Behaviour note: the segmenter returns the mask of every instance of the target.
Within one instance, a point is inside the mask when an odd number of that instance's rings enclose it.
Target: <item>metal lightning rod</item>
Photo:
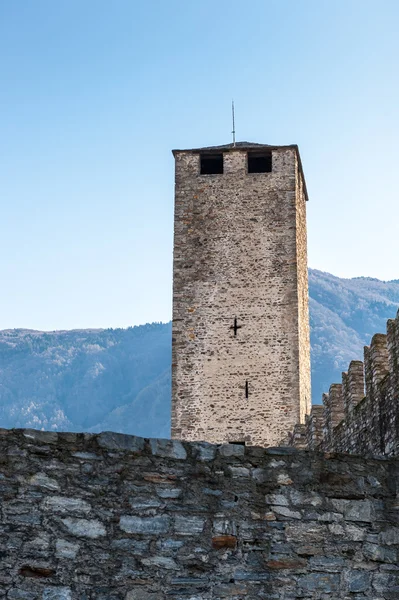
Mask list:
[[[236,143],[235,136],[235,115],[234,100],[232,100],[232,120],[233,128],[232,132],[233,138],[233,145],[235,148]]]

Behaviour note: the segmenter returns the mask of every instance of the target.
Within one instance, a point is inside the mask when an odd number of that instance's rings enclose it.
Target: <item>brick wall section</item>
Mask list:
[[[348,599],[394,600],[399,597],[397,496],[399,483],[399,459],[373,459],[299,451],[292,448],[263,448],[161,440],[151,440],[110,433],[97,435],[41,432],[30,430],[0,430],[0,598],[7,600],[245,600]]]
[[[373,336],[370,346],[364,347],[364,363],[352,360],[347,371],[342,374],[342,384],[333,384],[328,394],[323,394],[323,408],[315,405],[306,421],[307,435],[307,448],[312,449],[319,448],[325,451],[335,451],[368,456],[399,456],[399,311],[396,319],[387,321],[387,334],[377,334]],[[315,419],[322,423],[322,437],[314,442],[313,426]],[[296,440],[292,435],[289,439],[290,445],[303,448],[303,440]]]
[[[175,151],[176,171],[173,300],[172,369],[172,438],[218,442],[234,441],[266,446],[277,445],[310,410],[310,385],[305,196],[296,147],[279,147],[272,150],[272,172],[247,174],[247,149],[230,149],[224,152],[224,173],[219,175],[200,175],[200,153],[192,151]],[[235,337],[232,327],[235,317],[240,328]],[[244,393],[247,380],[249,397]]]

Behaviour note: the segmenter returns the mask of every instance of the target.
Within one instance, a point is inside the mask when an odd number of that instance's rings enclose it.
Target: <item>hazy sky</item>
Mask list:
[[[345,277],[367,275],[384,279],[399,278],[399,203],[397,182],[399,126],[398,37],[399,5],[398,0],[267,0],[145,0],[1,0],[0,5],[0,194],[2,211],[0,245],[0,328],[24,327],[42,329],[120,326],[171,319],[173,204],[173,149],[231,142],[230,102],[235,98],[237,139],[274,144],[299,143],[310,199],[308,205],[309,265]]]

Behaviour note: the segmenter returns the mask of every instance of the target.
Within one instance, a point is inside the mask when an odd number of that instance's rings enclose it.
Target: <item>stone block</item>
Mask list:
[[[337,573],[341,572],[345,565],[344,559],[340,557],[320,556],[311,557],[309,561],[309,566],[310,570],[315,571],[320,571],[330,573]]]
[[[72,600],[72,593],[69,587],[60,586],[58,587],[46,587],[43,591],[42,600]]]
[[[178,440],[156,439],[151,439],[149,440],[152,453],[155,456],[159,456],[165,458],[169,458],[179,460],[185,460],[187,457],[187,453],[185,448],[182,442]]]
[[[292,510],[289,508],[285,506],[272,506],[271,508],[273,512],[279,516],[279,518],[284,517],[284,518],[293,519],[301,519],[301,513],[297,511]]]
[[[155,535],[168,532],[170,527],[170,517],[166,515],[161,515],[153,517],[139,517],[127,515],[120,516],[120,528],[127,533]]]
[[[141,559],[142,564],[147,567],[152,567],[154,566],[162,569],[171,570],[178,570],[181,568],[177,564],[173,558],[168,557],[160,555],[153,555],[152,557],[146,558]]]
[[[159,592],[153,592],[143,589],[142,586],[138,586],[130,590],[126,593],[125,600],[159,600],[161,597]]]
[[[236,536],[228,535],[222,535],[218,536],[214,536],[212,539],[212,544],[213,548],[218,549],[223,549],[228,548],[232,549],[236,548],[237,544],[237,538]]]
[[[194,455],[198,460],[206,462],[214,460],[216,454],[217,446],[206,442],[198,442],[192,444],[193,451]]]
[[[289,499],[286,495],[278,493],[274,493],[266,496],[265,500],[268,505],[284,506],[288,507],[289,505]]]
[[[320,594],[322,592],[330,594],[339,592],[340,586],[340,577],[338,574],[320,573],[311,573],[299,576],[298,584],[299,588],[307,592],[316,592]]]
[[[112,539],[111,546],[112,551],[119,551],[125,555],[126,554],[136,555],[140,556],[149,553],[149,541],[140,539],[130,538]]]
[[[219,454],[224,457],[241,457],[245,455],[245,447],[244,445],[234,444],[224,444],[219,447]]]
[[[195,516],[187,516],[177,515],[175,518],[175,522],[174,526],[175,532],[179,535],[193,535],[197,534],[202,533],[205,525],[205,520],[203,517]]]
[[[103,432],[97,436],[97,442],[100,447],[108,450],[117,451],[125,451],[139,453],[144,449],[144,439],[136,436],[110,432]]]
[[[96,539],[102,537],[106,535],[106,530],[103,524],[98,520],[91,520],[75,518],[68,518],[60,519],[70,533],[78,537],[84,537],[92,539]]]
[[[365,571],[355,570],[351,570],[347,575],[348,590],[352,593],[356,593],[365,592],[369,589],[370,585],[370,581],[371,577],[369,572]]]
[[[177,499],[182,494],[182,490],[179,488],[159,488],[159,486],[156,490],[157,495],[161,498],[166,499]]]
[[[234,478],[249,478],[251,475],[251,471],[247,468],[243,467],[229,466],[228,471],[231,477]]]
[[[24,437],[28,439],[33,441],[45,444],[50,444],[52,445],[57,443],[58,439],[58,433],[49,431],[43,431],[32,429],[24,429],[23,432]]]
[[[69,542],[63,539],[56,539],[56,557],[58,558],[75,559],[79,550],[80,546],[79,544]]]
[[[77,458],[83,460],[90,460],[88,461],[95,460],[101,460],[102,458],[101,454],[96,454],[92,452],[84,452],[78,451],[80,452],[75,452],[71,455],[75,458]]]
[[[398,545],[399,547],[399,528],[397,527],[388,527],[390,528],[385,531],[381,532],[379,535],[379,543],[385,545]]]
[[[59,483],[53,478],[48,477],[45,473],[40,472],[33,475],[28,480],[30,485],[44,488],[53,491],[58,491],[60,488]]]
[[[39,598],[38,597],[37,593],[33,591],[25,590],[18,588],[14,588],[9,591],[8,590],[7,599],[10,600],[36,600]]]
[[[50,496],[43,501],[42,505],[44,510],[56,513],[63,514],[88,514],[91,510],[91,505],[87,502],[79,498],[72,498],[60,496]]]

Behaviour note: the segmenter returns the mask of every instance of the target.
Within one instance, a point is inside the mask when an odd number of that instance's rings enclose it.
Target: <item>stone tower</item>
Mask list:
[[[303,423],[310,410],[310,343],[309,339],[306,210],[307,192],[297,145],[277,146],[241,142],[222,146],[175,151],[175,214],[173,296],[172,391],[172,437],[189,440],[203,440],[216,443],[231,442],[267,446],[279,444],[298,422]]]

